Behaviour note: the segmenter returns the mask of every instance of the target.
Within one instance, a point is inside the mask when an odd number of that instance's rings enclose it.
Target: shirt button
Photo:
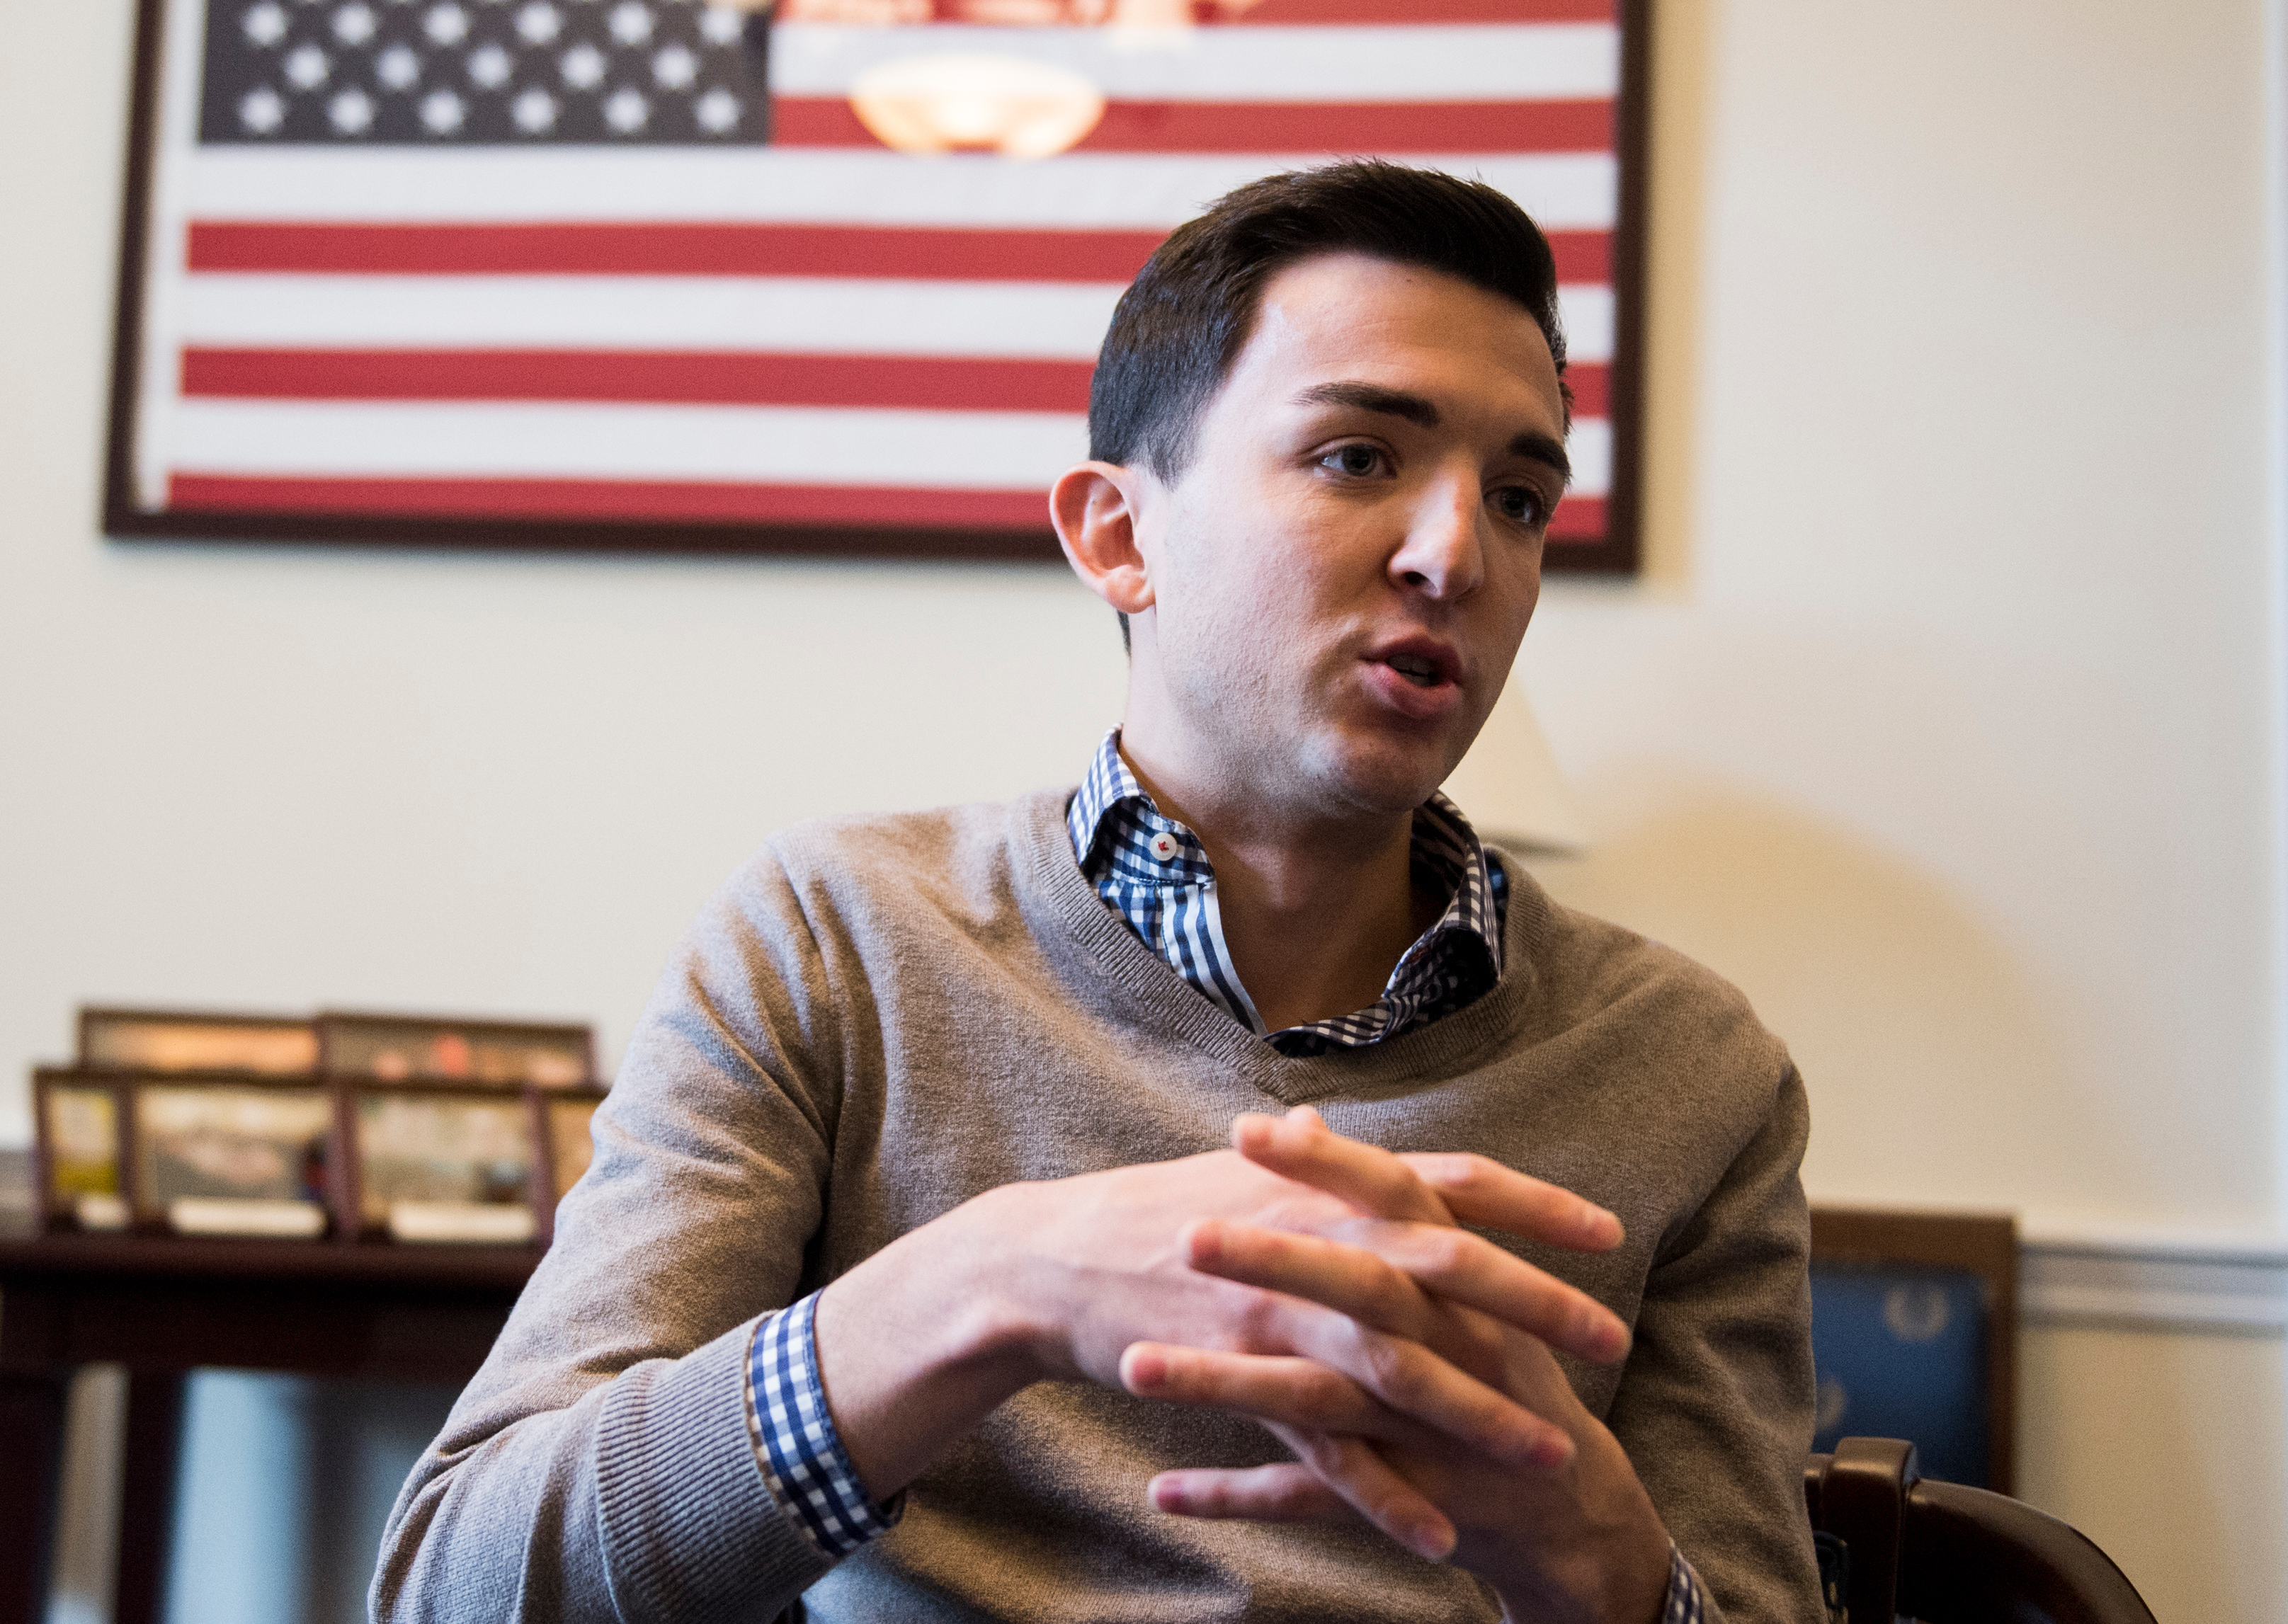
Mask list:
[[[1155,859],[1162,862],[1168,861],[1176,856],[1180,850],[1180,843],[1172,836],[1164,831],[1154,835],[1148,844],[1148,848]]]

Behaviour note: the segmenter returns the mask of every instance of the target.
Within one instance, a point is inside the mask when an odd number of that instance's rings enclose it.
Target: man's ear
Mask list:
[[[1132,615],[1152,606],[1155,599],[1146,561],[1137,544],[1137,501],[1142,477],[1134,470],[1103,462],[1088,462],[1069,469],[1051,489],[1051,516],[1065,554],[1080,578],[1107,603],[1123,614]]]

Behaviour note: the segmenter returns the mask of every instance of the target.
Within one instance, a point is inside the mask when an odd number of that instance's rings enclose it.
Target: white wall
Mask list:
[[[2266,0],[1950,0],[1884,8],[1665,0],[1658,33],[1648,572],[1641,582],[1553,584],[1521,667],[1601,843],[1548,875],[1560,892],[1696,952],[1744,984],[1806,1066],[1817,1120],[1808,1180],[1821,1197],[2011,1205],[2052,1231],[2102,1224],[2276,1233],[2282,1229],[2277,878],[2282,747],[2268,368],[2279,285],[2267,258]],[[1003,794],[1069,774],[1119,703],[1120,666],[1108,616],[1054,570],[500,558],[107,546],[94,531],[129,5],[8,0],[0,73],[0,1140],[28,1133],[17,1077],[68,1048],[70,1009],[86,999],[298,1009],[326,1002],[594,1018],[616,1052],[668,943],[709,886],[769,827],[808,812]],[[2288,1578],[2280,1343],[2041,1333],[2030,1341],[2026,1452],[2036,1497],[2093,1527],[2168,1616],[2259,1619]],[[2134,1478],[2107,1446],[2121,1405],[2153,1401],[2178,1416]]]
[[[1807,1070],[1818,1120],[1808,1182],[1822,1194],[2007,1203],[2046,1223],[2095,1219],[2269,1228],[2279,1219],[2275,919],[2277,585],[2268,526],[2265,54],[2257,4],[1966,4],[1881,7],[1667,7],[1654,330],[1653,579],[1633,590],[1558,593],[1528,641],[1527,669],[1556,748],[1600,817],[1608,842],[1569,891],[1716,961],[1748,985]]]

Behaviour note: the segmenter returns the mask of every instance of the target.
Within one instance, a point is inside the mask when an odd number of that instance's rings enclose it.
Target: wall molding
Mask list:
[[[2036,1234],[2022,1240],[2019,1317],[2028,1326],[2080,1326],[2288,1336],[2288,1240],[2157,1234]]]

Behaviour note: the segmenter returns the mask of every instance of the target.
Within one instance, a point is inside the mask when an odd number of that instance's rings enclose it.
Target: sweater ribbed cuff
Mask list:
[[[758,1463],[749,1431],[744,1363],[754,1325],[749,1321],[674,1362],[651,1361],[624,1373],[606,1403],[598,1425],[596,1466],[600,1530],[610,1588],[621,1616],[672,1618],[681,1622],[769,1618],[830,1568],[792,1517],[772,1496]]]

